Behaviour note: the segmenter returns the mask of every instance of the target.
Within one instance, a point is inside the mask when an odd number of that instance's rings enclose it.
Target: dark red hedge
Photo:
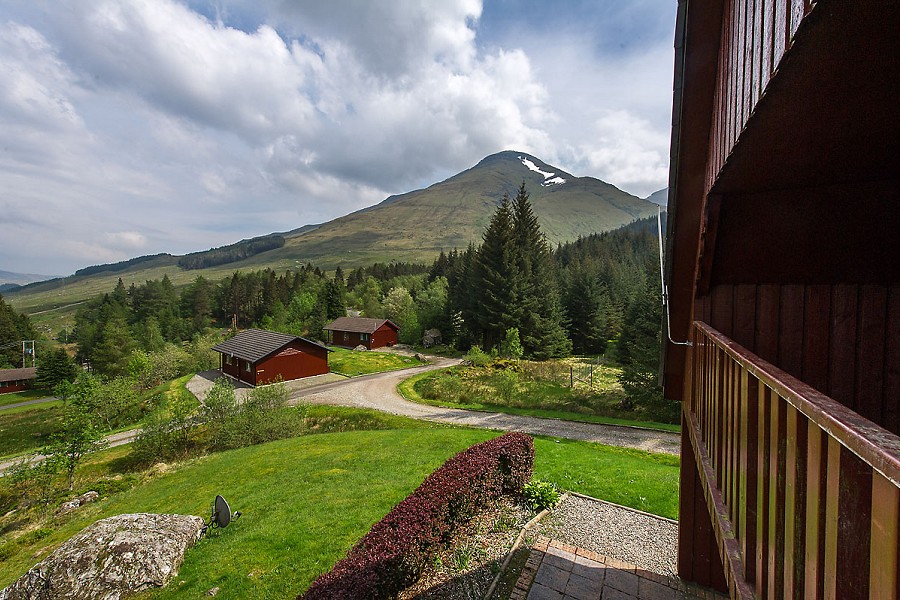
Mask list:
[[[533,475],[534,447],[532,437],[520,433],[510,433],[473,446],[451,458],[427,478],[413,493],[398,504],[360,540],[332,570],[316,579],[305,593],[297,598],[304,600],[390,599],[416,581],[433,553],[448,542],[454,529],[474,515],[478,510],[505,493],[519,493]]]

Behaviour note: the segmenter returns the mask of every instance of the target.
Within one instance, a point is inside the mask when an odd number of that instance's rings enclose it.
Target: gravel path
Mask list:
[[[680,438],[678,434],[638,428],[574,422],[525,416],[482,412],[430,406],[411,402],[402,397],[396,389],[400,381],[418,373],[459,364],[457,359],[433,358],[433,364],[427,366],[354,378],[350,380],[306,389],[291,395],[293,400],[301,399],[309,403],[340,405],[373,409],[404,416],[441,423],[506,431],[522,431],[530,434],[581,440],[668,454],[678,455],[680,450]]]
[[[677,522],[580,495],[571,494],[538,524],[536,533],[617,559],[665,576],[677,577],[677,550],[678,528]]]

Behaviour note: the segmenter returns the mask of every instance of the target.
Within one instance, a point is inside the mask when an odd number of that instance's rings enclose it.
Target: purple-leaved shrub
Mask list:
[[[534,447],[532,437],[519,433],[507,434],[473,446],[452,457],[433,473],[410,495],[398,504],[362,538],[332,570],[316,579],[304,594],[298,597],[303,600],[320,600],[383,599],[394,598],[402,590],[415,582],[434,553],[449,541],[454,530],[487,504],[506,493],[520,494],[533,473]]]

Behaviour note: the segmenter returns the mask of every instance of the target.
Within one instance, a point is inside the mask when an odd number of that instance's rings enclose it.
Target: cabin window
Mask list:
[[[251,364],[249,361],[245,363],[245,369],[243,369],[247,372],[251,372]]]
[[[369,337],[370,337],[368,333],[361,333],[360,336],[360,341],[365,342],[369,341]]]
[[[225,363],[228,365],[232,365],[233,363],[232,357],[230,356],[226,356],[225,359]]]
[[[346,342],[344,343],[349,342],[349,334],[348,332],[344,332],[343,335],[343,341]]]

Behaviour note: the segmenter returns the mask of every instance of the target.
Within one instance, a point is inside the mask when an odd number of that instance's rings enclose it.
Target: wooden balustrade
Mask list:
[[[900,598],[900,438],[770,364],[703,323],[695,322],[692,331],[692,365],[689,399],[684,406],[685,420],[732,598],[872,598],[885,599]]]

